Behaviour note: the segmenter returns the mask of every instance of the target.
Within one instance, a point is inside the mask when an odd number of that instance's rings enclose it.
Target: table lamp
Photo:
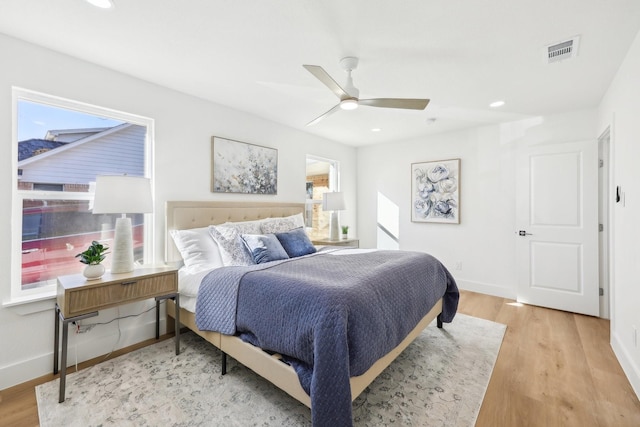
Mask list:
[[[123,214],[116,221],[113,244],[111,248],[112,254],[111,273],[115,274],[129,272],[134,270],[133,240],[131,219],[125,214],[142,213],[149,213],[153,212],[153,206],[150,179],[142,177],[119,175],[117,176],[97,176],[96,181],[93,208],[93,214]]]
[[[344,197],[342,192],[327,192],[323,194],[323,200],[322,207],[323,211],[331,211],[330,224],[330,240],[339,240],[339,228],[338,213],[337,211],[345,209]]]

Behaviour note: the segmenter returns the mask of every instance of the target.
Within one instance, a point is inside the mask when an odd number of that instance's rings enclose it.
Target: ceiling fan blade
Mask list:
[[[410,109],[421,110],[425,109],[428,104],[430,100],[428,99],[411,99],[389,98],[379,98],[375,99],[361,99],[357,102],[361,105],[376,107],[389,108]]]
[[[304,69],[305,68],[317,78],[333,92],[338,98],[342,99],[351,96],[324,70],[322,67],[314,65],[303,65]]]
[[[307,124],[306,126],[311,126],[316,124],[320,121],[326,117],[330,115],[339,109],[340,109],[340,104],[337,104],[329,110]]]

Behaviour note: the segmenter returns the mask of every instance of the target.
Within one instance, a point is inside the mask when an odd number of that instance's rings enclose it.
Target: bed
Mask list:
[[[226,372],[226,356],[230,356],[266,379],[311,409],[314,426],[351,424],[351,403],[435,318],[439,327],[453,319],[457,305],[458,294],[455,282],[446,269],[436,261],[442,288],[434,302],[424,309],[426,313],[402,326],[402,338],[395,337],[394,346],[371,362],[367,362],[365,370],[357,375],[347,375],[346,391],[333,388],[320,389],[317,384],[334,382],[319,375],[304,379],[300,369],[305,363],[295,364],[296,359],[279,352],[267,351],[248,342],[268,342],[245,331],[244,340],[239,337],[241,331],[219,327],[202,327],[208,319],[203,320],[205,299],[217,299],[203,297],[209,290],[205,285],[204,278],[217,283],[228,276],[260,278],[255,280],[266,280],[259,271],[244,272],[243,267],[235,267],[186,275],[181,276],[181,306],[179,316],[181,323],[223,351],[222,369]],[[177,265],[183,262],[184,247],[178,248],[174,239],[176,230],[183,232],[207,229],[211,226],[262,221],[268,218],[281,218],[280,224],[304,213],[304,204],[292,203],[222,202],[197,202],[169,201],[166,205],[166,247],[165,258],[167,263]],[[334,270],[340,270],[348,258],[363,260],[374,257],[363,250],[341,256],[345,253],[330,253],[343,250],[334,247],[319,254],[311,254],[303,256],[293,262],[287,259],[246,268],[253,270],[265,270],[267,275],[272,275],[280,269],[285,270],[284,276],[274,275],[270,286],[254,286],[258,289],[279,292],[276,287],[283,278],[298,276],[298,270],[312,270],[313,265],[322,260],[327,266],[338,265]],[[234,282],[228,293],[244,294],[250,291],[238,291],[240,284]],[[167,312],[170,317],[176,318],[175,305],[168,301]],[[253,309],[244,309],[239,305],[233,315],[239,317]],[[317,348],[313,356],[319,366],[324,358],[324,351],[320,358]],[[200,279],[203,279],[200,299],[193,289],[198,288]],[[376,252],[376,257],[393,257],[397,255]],[[347,374],[358,370],[352,365],[346,365]],[[347,406],[340,394],[347,393],[348,397]],[[265,294],[269,299],[277,298],[277,294]],[[273,317],[280,319],[283,314],[273,313]],[[334,334],[325,332],[324,337],[332,338]],[[364,276],[368,267],[362,267]],[[249,283],[241,289],[250,289]],[[336,346],[335,352],[339,353],[340,346]],[[326,358],[331,359],[332,349]],[[297,265],[297,270],[287,271]],[[313,365],[308,371],[314,373]],[[411,254],[418,257],[426,254]],[[375,344],[377,337],[370,342]],[[287,233],[275,233],[280,236]]]

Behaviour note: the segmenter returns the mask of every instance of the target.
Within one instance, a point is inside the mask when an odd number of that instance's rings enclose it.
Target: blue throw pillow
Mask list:
[[[290,258],[287,253],[277,238],[272,234],[261,235],[241,234],[241,239],[256,264],[266,263],[266,262]]]
[[[290,231],[279,233],[275,233],[275,235],[290,258],[311,254],[316,252],[316,248],[311,242],[304,229],[301,227]]]

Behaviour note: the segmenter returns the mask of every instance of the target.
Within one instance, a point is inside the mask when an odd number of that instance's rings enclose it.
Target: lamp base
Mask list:
[[[132,228],[131,219],[127,217],[121,217],[116,220],[114,239],[112,250],[112,254],[111,273],[116,274],[130,272],[134,270],[133,244],[132,237]]]
[[[339,229],[338,212],[334,211],[332,211],[330,219],[330,240],[334,241],[335,240],[339,240]]]

